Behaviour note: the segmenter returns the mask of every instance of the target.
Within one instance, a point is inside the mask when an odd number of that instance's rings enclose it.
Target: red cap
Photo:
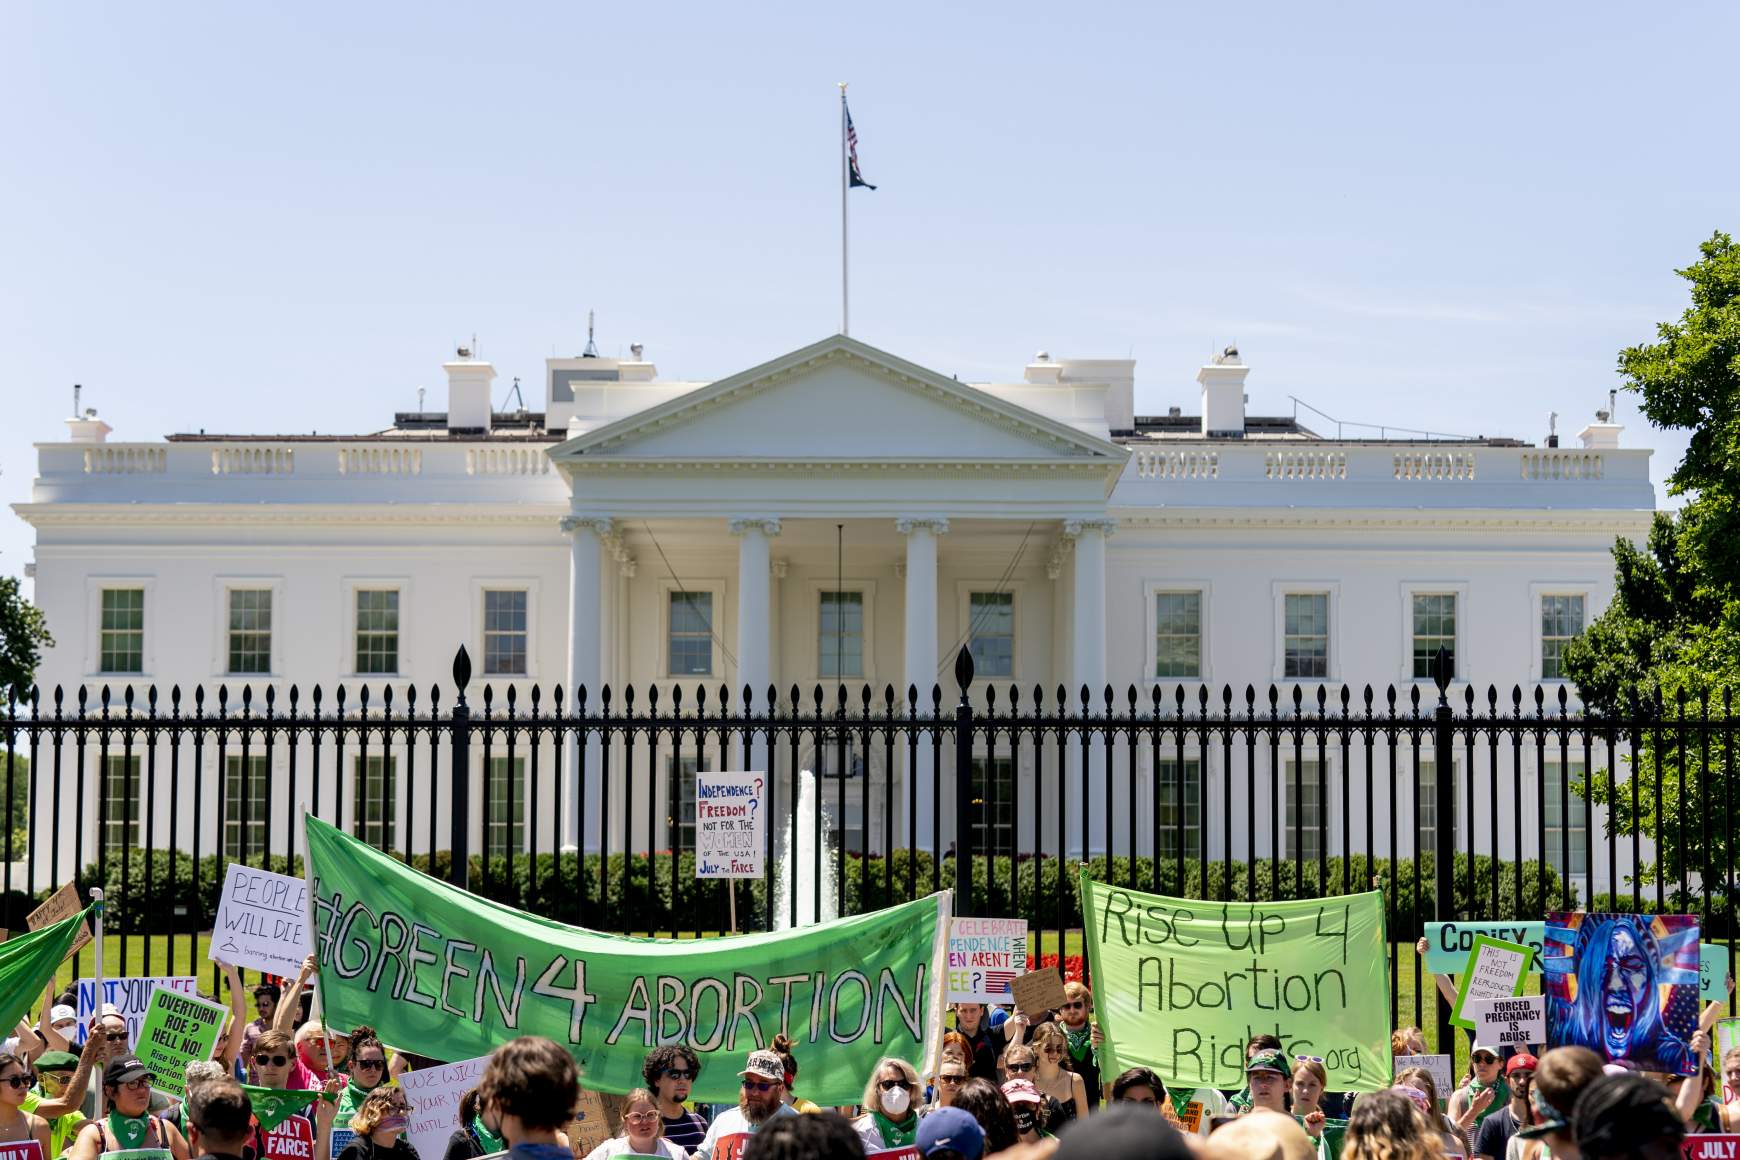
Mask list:
[[[1505,1074],[1508,1076],[1522,1069],[1534,1071],[1538,1068],[1538,1060],[1534,1055],[1524,1052],[1514,1056],[1507,1062]]]

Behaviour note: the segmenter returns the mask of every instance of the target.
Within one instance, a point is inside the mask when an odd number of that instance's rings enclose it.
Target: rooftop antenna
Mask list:
[[[425,388],[421,386],[417,387],[418,405],[418,414],[422,415],[424,411],[424,404]]]
[[[77,418],[81,413],[80,409],[82,386],[75,383],[73,387],[73,398],[74,402],[72,412],[73,416]]]
[[[508,395],[518,400],[518,405],[516,413],[524,413],[526,409],[525,403],[520,388],[520,380],[518,376],[514,376],[512,384]],[[506,400],[504,397],[504,413],[505,411]]]
[[[595,358],[599,357],[598,351],[594,339],[595,310],[588,309],[588,340],[582,354],[582,358]]]

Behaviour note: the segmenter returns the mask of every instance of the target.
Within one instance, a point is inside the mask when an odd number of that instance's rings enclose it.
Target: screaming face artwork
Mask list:
[[[1627,1060],[1639,1069],[1686,1075],[1695,1073],[1697,1066],[1688,1045],[1698,1017],[1698,922],[1694,916],[1646,916],[1578,913],[1549,914],[1542,953],[1543,989],[1548,998],[1548,1046],[1578,1045],[1590,1048],[1608,1060]]]

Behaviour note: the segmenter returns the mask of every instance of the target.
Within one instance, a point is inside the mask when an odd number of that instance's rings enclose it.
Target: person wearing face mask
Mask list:
[[[1017,1135],[1017,1142],[1021,1144],[1035,1144],[1041,1141],[1055,1138],[1046,1129],[1046,1100],[1035,1085],[1026,1079],[1012,1079],[1003,1085],[1001,1091],[1009,1106]]]
[[[904,1060],[889,1057],[881,1060],[873,1070],[871,1082],[866,1089],[862,1103],[866,1112],[853,1123],[868,1152],[905,1148],[914,1145],[919,1120],[914,1106],[921,1089],[916,1069]]]
[[[28,1091],[21,1106],[24,1111],[35,1113],[49,1122],[51,1147],[46,1154],[47,1160],[58,1160],[86,1117],[79,1108],[87,1093],[91,1071],[104,1047],[101,1036],[91,1034],[78,1057],[63,1051],[45,1052],[36,1062],[37,1086]]]
[[[661,1138],[662,1128],[660,1110],[651,1092],[642,1087],[627,1093],[622,1106],[622,1134],[601,1144],[587,1155],[586,1160],[606,1160],[611,1157],[648,1155],[668,1160],[688,1160],[689,1153],[671,1142]]]
[[[349,1123],[356,1135],[339,1154],[338,1160],[418,1160],[418,1154],[405,1135],[409,1117],[409,1105],[404,1093],[395,1085],[381,1085],[368,1092]]]

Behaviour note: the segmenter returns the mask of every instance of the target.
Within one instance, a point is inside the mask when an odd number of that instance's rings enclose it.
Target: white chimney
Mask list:
[[[1210,363],[1200,369],[1196,379],[1202,386],[1202,433],[1206,436],[1243,436],[1245,428],[1245,380],[1250,369],[1242,363],[1237,347],[1229,346]]]
[[[1063,359],[1061,363],[1061,383],[1105,383],[1104,411],[1107,428],[1111,431],[1125,431],[1134,429],[1134,359]]]
[[[112,428],[105,422],[99,419],[95,409],[86,409],[83,414],[70,417],[66,420],[70,441],[76,443],[104,443]]]
[[[1584,427],[1578,435],[1584,449],[1616,449],[1620,447],[1620,434],[1624,429],[1623,425],[1611,422],[1607,412],[1597,412],[1597,421]]]
[[[455,360],[442,365],[448,376],[449,389],[447,426],[450,431],[461,430],[489,432],[492,424],[491,383],[496,375],[491,363],[473,358],[470,348],[460,347]]]
[[[1030,384],[1054,384],[1060,381],[1063,368],[1061,364],[1053,361],[1048,352],[1041,350],[1035,355],[1034,360],[1025,367],[1024,380]]]

